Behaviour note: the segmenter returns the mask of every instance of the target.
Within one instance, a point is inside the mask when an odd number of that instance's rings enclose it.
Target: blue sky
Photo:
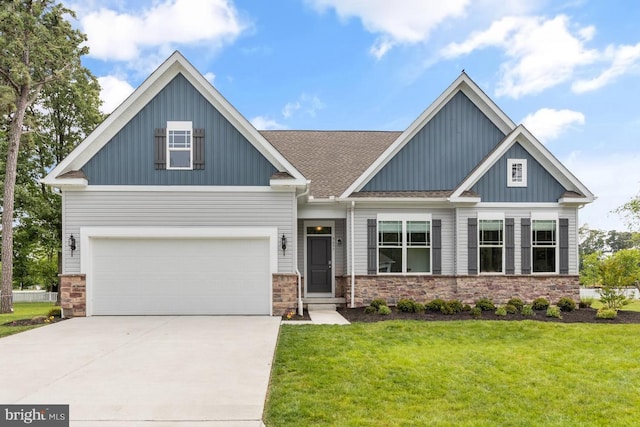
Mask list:
[[[625,230],[621,217],[610,212],[640,192],[640,3],[635,0],[507,0],[365,0],[136,0],[72,0],[66,4],[77,12],[76,26],[87,34],[90,53],[83,62],[100,79],[105,112],[110,112],[176,49],[180,50],[257,129],[337,129],[404,130],[463,70],[517,123],[524,123],[599,199],[579,212],[581,221],[593,228]]]

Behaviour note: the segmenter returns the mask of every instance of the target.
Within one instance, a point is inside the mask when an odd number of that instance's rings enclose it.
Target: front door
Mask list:
[[[331,293],[332,289],[331,240],[331,236],[307,236],[307,267],[308,271],[307,278],[307,293]]]

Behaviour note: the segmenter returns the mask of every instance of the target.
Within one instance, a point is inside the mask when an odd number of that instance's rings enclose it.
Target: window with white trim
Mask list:
[[[527,159],[507,159],[507,185],[510,187],[527,187]]]
[[[193,169],[193,135],[192,122],[181,121],[169,121],[167,124],[167,169],[188,170]]]
[[[502,273],[504,270],[504,219],[478,219],[478,227],[479,273]]]
[[[532,219],[531,223],[532,239],[532,273],[557,273],[557,220],[553,219]]]
[[[399,217],[378,215],[378,273],[431,273],[431,216],[407,216]]]

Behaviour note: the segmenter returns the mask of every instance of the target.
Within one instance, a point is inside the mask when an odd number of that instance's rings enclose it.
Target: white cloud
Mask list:
[[[292,116],[294,112],[298,111],[301,107],[301,106],[300,102],[296,101],[297,102],[289,102],[283,107],[282,114],[284,118],[289,118]]]
[[[311,95],[303,92],[296,101],[289,102],[283,107],[282,112],[283,117],[288,119],[298,112],[302,112],[311,117],[316,117],[318,111],[324,109],[327,105],[316,95]]]
[[[381,35],[370,49],[370,53],[379,58],[383,56],[394,46],[398,44],[416,43],[428,40],[433,30],[449,19],[463,16],[466,8],[469,4],[470,0],[427,1],[421,0],[405,0],[401,3],[386,0],[307,0],[317,11],[324,11],[330,8],[335,10],[336,14],[342,19],[346,20],[353,17],[359,18],[366,30],[372,33]]]
[[[214,73],[210,72],[206,72],[203,76],[212,84],[214,84],[215,79],[216,75]]]
[[[135,89],[126,81],[115,76],[105,76],[97,78],[101,88],[100,93],[100,97],[103,103],[99,109],[104,113],[110,113],[118,107]]]
[[[501,76],[496,89],[496,95],[500,96],[504,95],[516,98],[529,94],[534,94],[571,79],[577,67],[592,64],[599,59],[599,51],[587,48],[586,44],[595,34],[595,27],[577,27],[571,24],[570,19],[563,14],[551,19],[546,19],[539,17],[506,17],[492,23],[487,30],[473,33],[463,42],[449,44],[441,53],[447,59],[469,54],[473,51],[490,47],[497,47],[503,50],[508,59],[500,68]]]
[[[561,133],[575,125],[585,125],[585,117],[583,113],[566,109],[558,110],[547,108],[543,108],[526,116],[522,122],[540,141],[547,142],[557,138]]]
[[[216,47],[233,40],[246,28],[246,24],[242,22],[235,9],[229,0],[166,0],[162,2],[155,2],[153,7],[143,10],[122,12],[105,8],[88,13],[80,18],[82,29],[87,35],[91,56],[105,60],[129,61],[136,59],[145,48],[154,47],[163,47],[170,50],[176,45],[206,42],[208,47]]]
[[[610,61],[611,65],[597,76],[591,79],[582,79],[575,82],[572,86],[572,90],[576,93],[582,93],[598,89],[613,81],[618,77],[627,73],[632,69],[637,68],[640,60],[640,43],[633,45],[608,46],[605,50],[602,56],[604,60]]]
[[[257,116],[250,120],[251,124],[258,130],[271,130],[288,129],[285,125],[278,122],[272,119],[267,118],[263,116]]]

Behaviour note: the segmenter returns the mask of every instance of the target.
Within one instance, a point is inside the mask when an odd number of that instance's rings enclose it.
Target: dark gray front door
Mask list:
[[[332,293],[332,288],[331,247],[331,236],[308,236],[307,245],[307,293]]]

